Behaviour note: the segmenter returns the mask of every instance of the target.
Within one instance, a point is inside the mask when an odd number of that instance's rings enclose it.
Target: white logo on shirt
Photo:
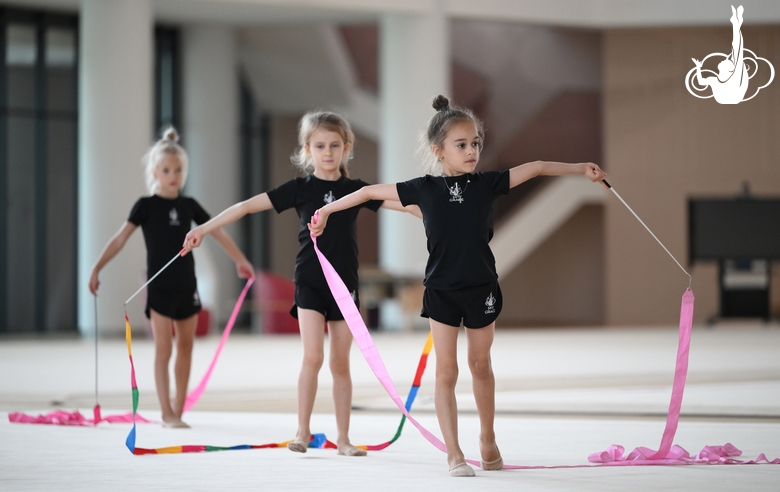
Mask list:
[[[193,293],[193,306],[198,306],[201,304],[200,301],[199,296],[197,291]]]
[[[464,199],[462,195],[464,190],[460,188],[458,183],[456,182],[453,186],[449,187],[449,192],[451,196],[449,202],[455,202],[462,203]]]
[[[492,293],[490,293],[485,302],[485,304],[488,308],[485,312],[485,314],[494,314],[495,312],[495,305],[497,301],[495,297],[494,297]]]
[[[335,197],[332,192],[333,191],[329,191],[326,195],[325,193],[323,200],[324,199],[325,204],[329,204],[335,201]]]
[[[178,219],[178,214],[175,208],[173,208],[169,213],[169,218],[170,220],[169,225],[173,226],[177,226],[181,224],[180,223]]]
[[[357,303],[358,301],[358,295],[356,290],[354,290],[350,293],[352,298],[353,302]]]

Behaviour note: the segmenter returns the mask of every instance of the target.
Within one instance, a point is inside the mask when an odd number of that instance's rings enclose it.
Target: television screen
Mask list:
[[[689,204],[689,258],[691,262],[700,260],[745,259],[757,258],[768,259],[780,259],[780,199],[760,199],[745,198],[741,199],[690,199]]]

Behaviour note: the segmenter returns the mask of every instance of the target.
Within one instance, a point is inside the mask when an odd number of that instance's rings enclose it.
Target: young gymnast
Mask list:
[[[295,296],[290,314],[298,319],[304,354],[298,382],[298,428],[295,440],[287,445],[294,452],[305,453],[311,437],[310,421],[317,390],[318,374],[324,359],[324,327],[327,322],[330,345],[330,368],[333,378],[333,394],[338,435],[338,454],[350,456],[364,456],[366,452],[353,446],[348,438],[352,395],[349,359],[352,336],[328,287],[314,250],[307,225],[312,215],[319,207],[364,187],[368,183],[348,177],[347,164],[353,155],[354,135],[348,122],[342,116],[329,112],[312,112],[303,116],[299,125],[299,147],[291,160],[306,176],[291,180],[273,189],[230,207],[208,222],[192,230],[186,237],[184,247],[190,249],[199,246],[204,236],[217,228],[233,222],[247,214],[272,209],[279,213],[290,208],[296,208],[301,224],[298,236],[300,245],[294,272]],[[335,219],[332,229],[319,240],[319,248],[327,254],[336,269],[358,303],[358,262],[356,219],[361,207],[355,207]],[[381,207],[421,214],[416,206],[403,208],[396,197],[395,201],[369,201],[362,206],[374,211]]]
[[[153,275],[181,250],[181,244],[194,221],[200,224],[209,220],[209,214],[192,198],[180,195],[180,190],[186,180],[188,159],[185,150],[177,144],[178,134],[171,128],[164,132],[163,138],[153,145],[143,158],[148,188],[151,196],[140,198],[133,207],[128,219],[105,246],[93,268],[89,282],[90,293],[96,295],[100,283],[98,277],[100,271],[122,248],[138,226],[142,226],[147,252],[147,275]],[[194,260],[191,255],[176,260],[147,287],[146,317],[150,318],[155,342],[155,382],[164,425],[173,428],[185,428],[190,427],[181,419],[187,393],[194,338],[197,325],[197,314],[201,308],[194,268]],[[239,277],[248,278],[254,276],[254,269],[228,234],[220,229],[214,232],[214,236],[236,265]],[[176,394],[172,402],[170,397],[169,364],[172,353],[174,327],[176,342],[176,357],[174,367]]]
[[[494,199],[521,183],[538,175],[584,174],[592,181],[599,181],[607,175],[595,164],[570,164],[536,161],[498,172],[474,172],[482,149],[484,134],[482,124],[470,110],[450,106],[445,96],[438,96],[432,106],[438,111],[429,122],[426,141],[431,151],[426,176],[395,184],[383,184],[365,187],[320,209],[317,222],[308,224],[312,234],[318,236],[324,232],[329,220],[337,220],[340,214],[331,214],[371,200],[399,200],[403,205],[417,204],[422,211],[428,244],[429,258],[426,268],[422,316],[429,318],[436,354],[435,407],[446,446],[450,476],[459,477],[475,476],[475,472],[466,462],[459,444],[455,390],[458,375],[457,340],[460,323],[465,326],[468,343],[468,360],[481,427],[479,437],[483,470],[499,470],[504,466],[494,434],[495,388],[490,351],[494,337],[495,321],[502,309],[502,296],[497,280],[494,257],[488,244],[493,234],[492,210]]]

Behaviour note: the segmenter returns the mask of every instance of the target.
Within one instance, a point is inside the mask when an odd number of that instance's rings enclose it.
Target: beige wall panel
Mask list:
[[[602,206],[590,205],[582,208],[538,248],[509,275],[499,279],[504,299],[504,306],[498,321],[499,326],[543,326],[598,325],[603,323],[603,247]]]
[[[693,66],[692,58],[703,59],[708,53],[730,51],[731,29],[725,28],[686,28],[607,31],[603,38],[603,73],[604,163],[611,183],[675,256],[694,275],[693,288],[697,298],[695,320],[700,323],[716,313],[718,300],[717,269],[710,265],[687,267],[687,203],[690,196],[735,196],[747,180],[756,195],[780,195],[780,84],[776,80],[753,100],[736,105],[720,105],[712,99],[697,99],[688,93],[684,84],[684,76]],[[689,280],[652,238],[613,196],[605,206],[605,230],[606,320],[609,325],[662,324],[677,323],[680,299]],[[780,67],[780,27],[747,27],[742,30],[746,47]]]

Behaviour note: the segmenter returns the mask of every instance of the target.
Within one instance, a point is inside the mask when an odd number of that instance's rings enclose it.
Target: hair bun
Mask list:
[[[437,111],[441,111],[449,109],[449,101],[446,97],[442,95],[438,95],[434,100],[432,106]]]
[[[164,131],[163,134],[163,140],[164,140],[175,143],[179,140],[179,136],[177,132],[174,127],[170,127]]]

